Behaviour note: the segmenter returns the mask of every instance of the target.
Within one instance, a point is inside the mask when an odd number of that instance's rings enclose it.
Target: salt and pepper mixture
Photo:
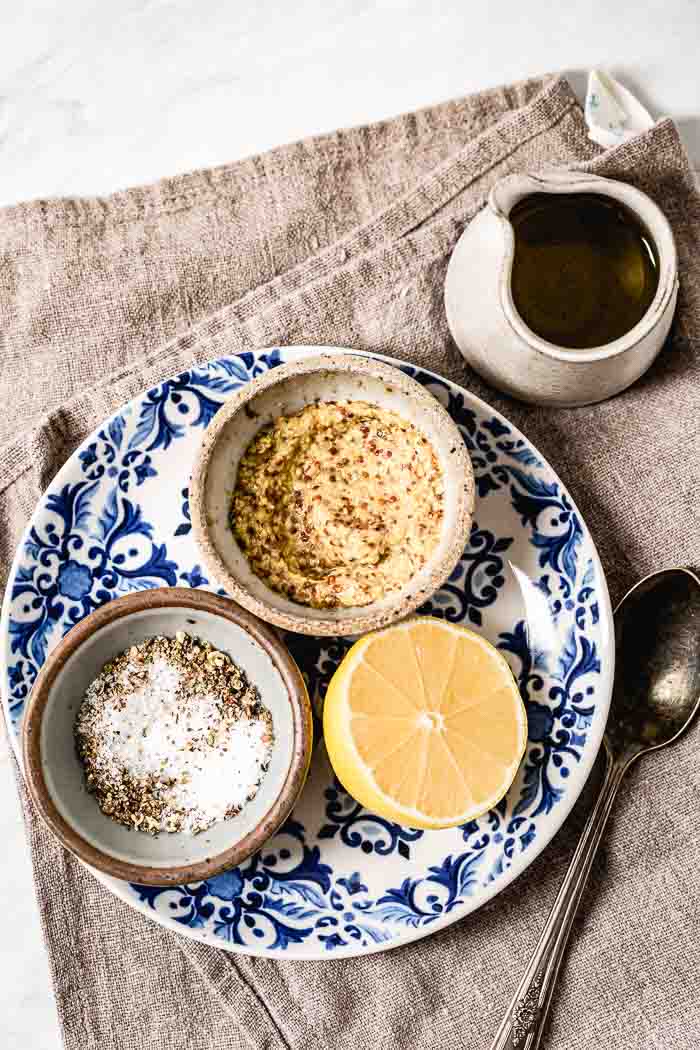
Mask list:
[[[87,689],[76,719],[75,731],[78,753],[85,771],[87,787],[104,813],[125,826],[153,834],[182,831],[195,834],[236,815],[254,797],[268,766],[274,738],[271,713],[261,702],[258,692],[229,656],[180,631],[174,638],[154,637],[130,648],[105,665]]]

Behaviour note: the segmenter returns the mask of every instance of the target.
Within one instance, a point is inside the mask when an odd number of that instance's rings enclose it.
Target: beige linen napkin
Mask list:
[[[700,563],[700,365],[700,203],[676,129],[668,119],[606,155],[590,143],[581,111],[565,79],[551,77],[494,90],[370,126],[308,140],[226,167],[179,177],[103,199],[34,202],[0,212],[0,441],[0,559],[5,571],[38,495],[78,443],[102,418],[142,389],[194,362],[267,344],[326,343],[376,350],[426,365],[457,380],[507,414],[553,462],[579,504],[598,543],[615,599],[639,575],[662,565]],[[584,798],[555,841],[518,881],[478,912],[434,937],[389,952],[350,960],[290,962],[231,955],[165,931],[113,898],[44,830],[23,793],[37,892],[66,1045],[71,1050],[208,1050],[212,1047],[359,1050],[487,1047],[545,920],[584,816]],[[675,332],[653,369],[629,391],[605,404],[577,410],[544,410],[515,403],[490,390],[468,370],[449,338],[441,299],[445,268],[456,239],[497,179],[511,171],[577,164],[632,182],[649,192],[665,210],[678,240],[682,282]],[[596,865],[555,1000],[547,1045],[562,1050],[696,1048],[700,1031],[697,807],[700,800],[698,732],[691,732],[680,744],[641,766],[630,779]]]

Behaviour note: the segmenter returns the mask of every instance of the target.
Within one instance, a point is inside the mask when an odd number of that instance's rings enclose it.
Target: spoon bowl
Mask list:
[[[615,610],[616,656],[616,672],[609,718],[604,743],[612,760],[627,765],[642,754],[663,747],[675,740],[692,721],[700,705],[700,580],[691,570],[680,568],[660,571],[648,576],[631,589]]]

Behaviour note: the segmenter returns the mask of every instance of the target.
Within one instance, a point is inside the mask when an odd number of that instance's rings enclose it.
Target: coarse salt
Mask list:
[[[121,666],[111,688],[106,687],[104,673],[88,687],[75,727],[83,752],[86,738],[90,744],[90,772],[92,777],[119,784],[125,773],[129,783],[152,786],[160,811],[143,830],[179,830],[196,833],[238,812],[254,795],[269,764],[273,742],[269,712],[259,704],[242,709],[228,706],[218,694],[191,682],[191,675],[159,654],[148,663],[138,659],[138,646]]]

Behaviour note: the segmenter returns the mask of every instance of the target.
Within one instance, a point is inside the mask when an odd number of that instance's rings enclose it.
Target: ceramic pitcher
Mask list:
[[[676,250],[670,226],[660,208],[643,192],[627,184],[593,175],[559,170],[541,174],[512,174],[494,185],[484,209],[474,217],[456,244],[446,275],[445,300],[448,323],[454,340],[468,363],[487,381],[504,392],[527,402],[560,406],[577,406],[601,401],[625,389],[646,371],[661,349],[668,334],[676,303],[678,284]],[[623,336],[603,346],[585,350],[561,348],[541,338],[525,325],[512,300],[511,277],[516,238],[508,215],[520,200],[534,194],[592,193],[612,198],[635,214],[654,242],[658,253],[659,279],[655,297],[641,320]]]

